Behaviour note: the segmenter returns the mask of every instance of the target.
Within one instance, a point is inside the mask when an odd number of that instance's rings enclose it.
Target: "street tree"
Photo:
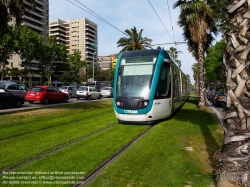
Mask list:
[[[56,40],[55,36],[51,36],[47,37],[47,43],[42,43],[39,49],[39,51],[40,51],[38,55],[39,61],[39,68],[41,72],[42,78],[42,83],[43,85],[46,81],[47,78],[47,84],[51,84],[52,80],[52,75],[56,73],[57,70],[58,72],[58,65],[59,67],[62,63],[66,63],[67,57],[67,55],[66,46],[62,44],[58,44]],[[56,65],[55,61],[60,61],[60,63]]]
[[[129,37],[123,37],[118,40],[117,45],[118,43],[117,47],[122,47],[121,51],[120,52],[136,50],[142,50],[150,47],[151,45],[152,39],[150,39],[146,37],[142,37],[142,34],[143,30],[142,28],[138,34],[137,30],[135,26],[134,27],[129,30],[130,29],[126,29],[125,32],[128,36]]]
[[[223,63],[223,55],[225,51],[226,45],[226,44],[225,40],[222,40],[218,42],[213,46],[211,46],[208,50],[207,54],[204,61],[205,70],[205,81],[207,86],[217,84],[217,82],[220,82],[220,85],[224,85],[225,79],[225,67]]]
[[[227,44],[225,53],[223,57],[223,62],[225,66],[226,74],[226,97],[227,95],[224,121],[223,119],[224,139],[221,149],[217,153],[215,157],[218,161],[217,170],[217,186],[220,187],[225,186],[229,187],[234,186],[250,186],[250,168],[249,170],[250,160],[249,154],[250,148],[250,133],[249,135],[250,127],[250,65],[249,61],[250,41],[249,25],[250,21],[250,1],[240,0],[228,0],[225,7],[220,10],[225,10],[224,13],[227,25],[224,34]]]
[[[31,29],[26,26],[22,25],[23,26],[15,27],[15,49],[17,53],[20,57],[22,61],[20,65],[24,67],[24,69],[28,69],[29,82],[28,85],[30,89],[31,87],[31,72],[32,74],[31,66],[32,60],[36,58],[38,56],[39,50],[38,51],[39,48],[42,44],[42,39],[41,35]]]
[[[195,88],[196,90],[199,86],[198,84],[199,82],[199,64],[198,63],[194,63],[192,66],[193,74],[193,78],[195,82]]]
[[[0,68],[2,73],[1,74],[1,80],[3,80],[5,73],[6,65],[10,64],[9,63],[7,59],[8,59],[10,55],[14,52],[14,42],[13,27],[9,26],[7,30],[8,31],[7,34],[6,34],[1,37],[0,38]]]
[[[81,52],[79,50],[75,50],[74,53],[69,55],[68,60],[68,61],[70,65],[71,70],[73,74],[74,80],[78,85],[81,81],[80,76],[81,78],[81,72],[83,72],[83,67],[86,66],[86,61],[82,61],[81,58]]]
[[[178,23],[183,29],[183,34],[184,38],[187,42],[190,52],[194,52],[195,57],[198,62],[199,66],[199,95],[200,93],[199,101],[199,106],[198,104],[199,110],[205,111],[206,107],[205,93],[204,74],[204,55],[213,40],[212,33],[217,34],[217,30],[215,20],[216,15],[206,2],[207,1],[201,1],[193,0],[189,1],[183,0],[179,0],[174,4],[174,8],[180,7],[180,14],[178,19]]]

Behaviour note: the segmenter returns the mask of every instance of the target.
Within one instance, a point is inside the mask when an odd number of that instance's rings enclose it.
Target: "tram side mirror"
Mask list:
[[[164,59],[164,62],[171,63],[170,59]]]

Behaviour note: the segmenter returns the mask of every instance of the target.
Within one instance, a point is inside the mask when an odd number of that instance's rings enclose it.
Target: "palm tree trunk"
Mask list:
[[[250,44],[249,29],[250,17],[249,13],[250,7],[249,1],[240,0],[229,1],[227,8],[228,10],[227,16],[228,28],[226,31],[227,48],[224,57],[224,62],[226,69],[226,81],[227,103],[223,126],[224,132],[224,141],[221,149],[215,154],[215,158],[218,160],[217,171],[217,187],[228,186],[250,186],[249,171],[250,164],[249,160],[250,150],[250,132],[249,134],[250,126],[250,81],[249,56]]]
[[[199,42],[198,47],[198,54],[199,60],[198,58],[199,70],[199,92],[200,98],[198,107],[200,108],[198,109],[204,111],[206,109],[205,92],[204,75],[204,56],[203,43],[201,42]]]

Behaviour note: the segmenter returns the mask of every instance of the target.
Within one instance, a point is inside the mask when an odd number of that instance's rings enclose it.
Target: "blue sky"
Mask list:
[[[196,61],[188,51],[188,48],[186,44],[175,45],[170,43],[179,42],[184,42],[182,35],[182,29],[177,24],[179,13],[179,9],[173,9],[174,0],[49,0],[49,19],[55,19],[57,18],[63,20],[81,18],[85,17],[98,25],[98,56],[104,56],[117,53],[122,49],[117,47],[117,41],[122,37],[128,37],[123,33],[126,29],[130,29],[135,26],[138,32],[143,29],[142,35],[153,40],[151,44],[164,44],[160,46],[167,50],[171,47],[175,47],[179,52],[179,59],[182,64],[181,68],[184,73],[190,75],[191,81],[194,84],[192,66]],[[101,18],[100,19],[96,18],[98,14]],[[105,23],[103,19],[110,24]],[[217,37],[217,41],[219,41],[219,37]]]

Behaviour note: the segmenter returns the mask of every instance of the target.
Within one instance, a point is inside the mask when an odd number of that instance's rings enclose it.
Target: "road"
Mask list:
[[[214,105],[213,104],[213,103],[207,100],[207,104],[211,109],[217,116],[221,124],[222,124],[223,118],[225,113],[224,112],[223,107],[217,107]]]
[[[46,105],[45,105],[41,103],[36,102],[31,104],[27,102],[25,102],[23,106],[20,108],[14,108],[4,109],[0,109],[0,114],[3,113],[14,111],[20,111],[30,109],[41,108],[46,107],[59,105],[66,104],[71,104],[85,102],[89,102],[98,101],[100,100],[93,100],[95,99],[91,100],[81,99],[77,100],[76,98],[73,98],[69,99],[67,103],[54,103]],[[101,98],[101,100],[104,100],[111,99],[113,98]]]

